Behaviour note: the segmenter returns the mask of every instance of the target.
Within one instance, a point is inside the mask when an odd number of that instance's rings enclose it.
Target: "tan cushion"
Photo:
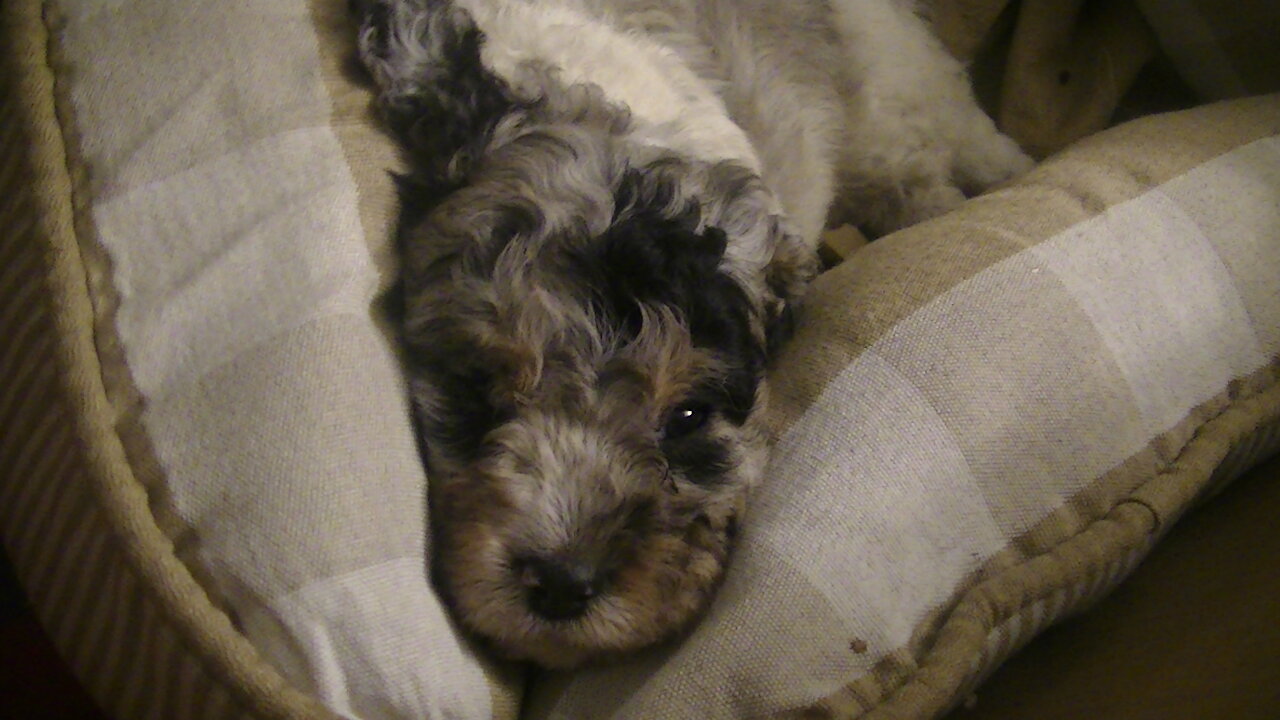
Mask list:
[[[40,465],[17,506],[43,517],[71,537],[18,535],[19,556],[31,561],[27,546],[92,548],[119,523],[137,551],[119,572],[140,578],[139,601],[81,596],[73,566],[60,566],[48,601],[57,606],[74,591],[76,629],[92,628],[91,661],[76,668],[94,679],[109,664],[98,698],[125,716],[191,717],[205,711],[161,710],[209,695],[208,680],[228,682],[237,709],[317,718],[333,713],[363,717],[514,717],[520,692],[520,673],[488,663],[455,631],[426,577],[425,485],[394,350],[372,307],[389,276],[392,149],[370,125],[368,94],[348,81],[349,30],[344,3],[260,0],[232,5],[135,1],[111,5],[17,0],[4,6],[7,40],[21,49],[10,133],[31,134],[40,176],[30,200],[12,212],[23,216],[12,246],[40,274],[42,260],[62,262],[63,286],[41,288],[9,275],[19,302],[53,291],[59,321],[75,333],[84,366],[69,368],[97,423],[84,440],[112,452],[113,474],[68,480],[68,487],[38,486]],[[120,630],[93,628],[138,603],[203,619],[180,628],[150,625],[123,658]],[[80,522],[57,497],[93,497],[98,483],[118,489],[131,503],[104,522]],[[155,668],[193,647],[195,659],[218,670],[193,686],[189,667]],[[40,578],[50,558],[46,549],[26,574]],[[73,396],[69,415],[86,402]],[[226,714],[226,701],[207,712]]]
[[[1199,720],[1218,718],[1270,720],[1276,714],[1280,684],[1280,630],[1275,599],[1280,597],[1280,579],[1275,560],[1280,554],[1280,533],[1275,532],[1275,518],[1280,515],[1280,455],[1253,469],[1179,523],[1117,590],[1085,613],[1045,632],[998,670],[946,720]]]
[[[64,657],[103,709],[115,717],[260,718],[322,719],[333,716],[318,702],[286,684],[215,606],[176,555],[148,507],[149,496],[116,433],[117,410],[107,398],[106,374],[95,336],[94,309],[89,287],[93,273],[81,256],[83,169],[69,166],[67,108],[55,102],[54,89],[60,82],[40,3],[16,1],[0,4],[0,190],[0,416],[0,537],[34,611]]]
[[[816,283],[794,342],[774,369],[777,444],[765,485],[755,497],[740,552],[712,613],[683,644],[615,667],[551,679],[532,688],[532,718],[930,717],[959,700],[988,670],[1044,627],[1111,589],[1202,492],[1280,445],[1280,293],[1280,95],[1137,121],[1091,138],[1048,161],[1012,186],[977,199],[945,217],[876,241]]]

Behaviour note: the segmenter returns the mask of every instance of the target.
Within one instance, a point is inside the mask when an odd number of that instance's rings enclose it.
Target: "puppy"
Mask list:
[[[816,269],[815,248],[824,226],[850,221],[877,235],[946,211],[970,194],[1026,168],[1030,161],[977,109],[964,74],[902,0],[356,0],[359,56],[379,87],[378,106],[404,153],[408,172],[401,177],[404,333],[410,388],[428,465],[433,579],[459,622],[504,656],[562,668],[644,647],[682,631],[704,610],[724,572],[748,491],[759,482],[767,458],[765,362],[787,333],[795,306]]]

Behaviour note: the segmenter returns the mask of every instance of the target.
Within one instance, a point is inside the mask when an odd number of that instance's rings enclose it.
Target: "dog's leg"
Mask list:
[[[911,0],[834,0],[836,21],[845,45],[855,92],[848,98],[849,134],[842,168],[845,188],[839,207],[848,220],[878,236],[946,212],[969,196],[1028,169],[1033,164],[1012,140],[1000,133],[976,103],[966,72],[930,32],[925,22],[915,14]]]

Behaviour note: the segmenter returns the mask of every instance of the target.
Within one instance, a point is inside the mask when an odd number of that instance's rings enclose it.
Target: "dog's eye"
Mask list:
[[[703,404],[691,404],[676,408],[668,417],[663,428],[663,439],[670,440],[689,435],[704,426],[710,417],[711,409]]]

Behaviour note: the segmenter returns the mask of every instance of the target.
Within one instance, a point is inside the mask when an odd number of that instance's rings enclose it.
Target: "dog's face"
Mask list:
[[[405,226],[406,335],[413,397],[428,454],[434,579],[461,622],[506,656],[561,667],[651,644],[681,630],[705,607],[723,575],[746,494],[761,476],[766,453],[764,368],[769,340],[788,317],[785,299],[809,269],[795,240],[782,231],[772,201],[752,174],[734,166],[640,157],[606,135],[569,127],[524,134],[489,152],[462,187]]]

